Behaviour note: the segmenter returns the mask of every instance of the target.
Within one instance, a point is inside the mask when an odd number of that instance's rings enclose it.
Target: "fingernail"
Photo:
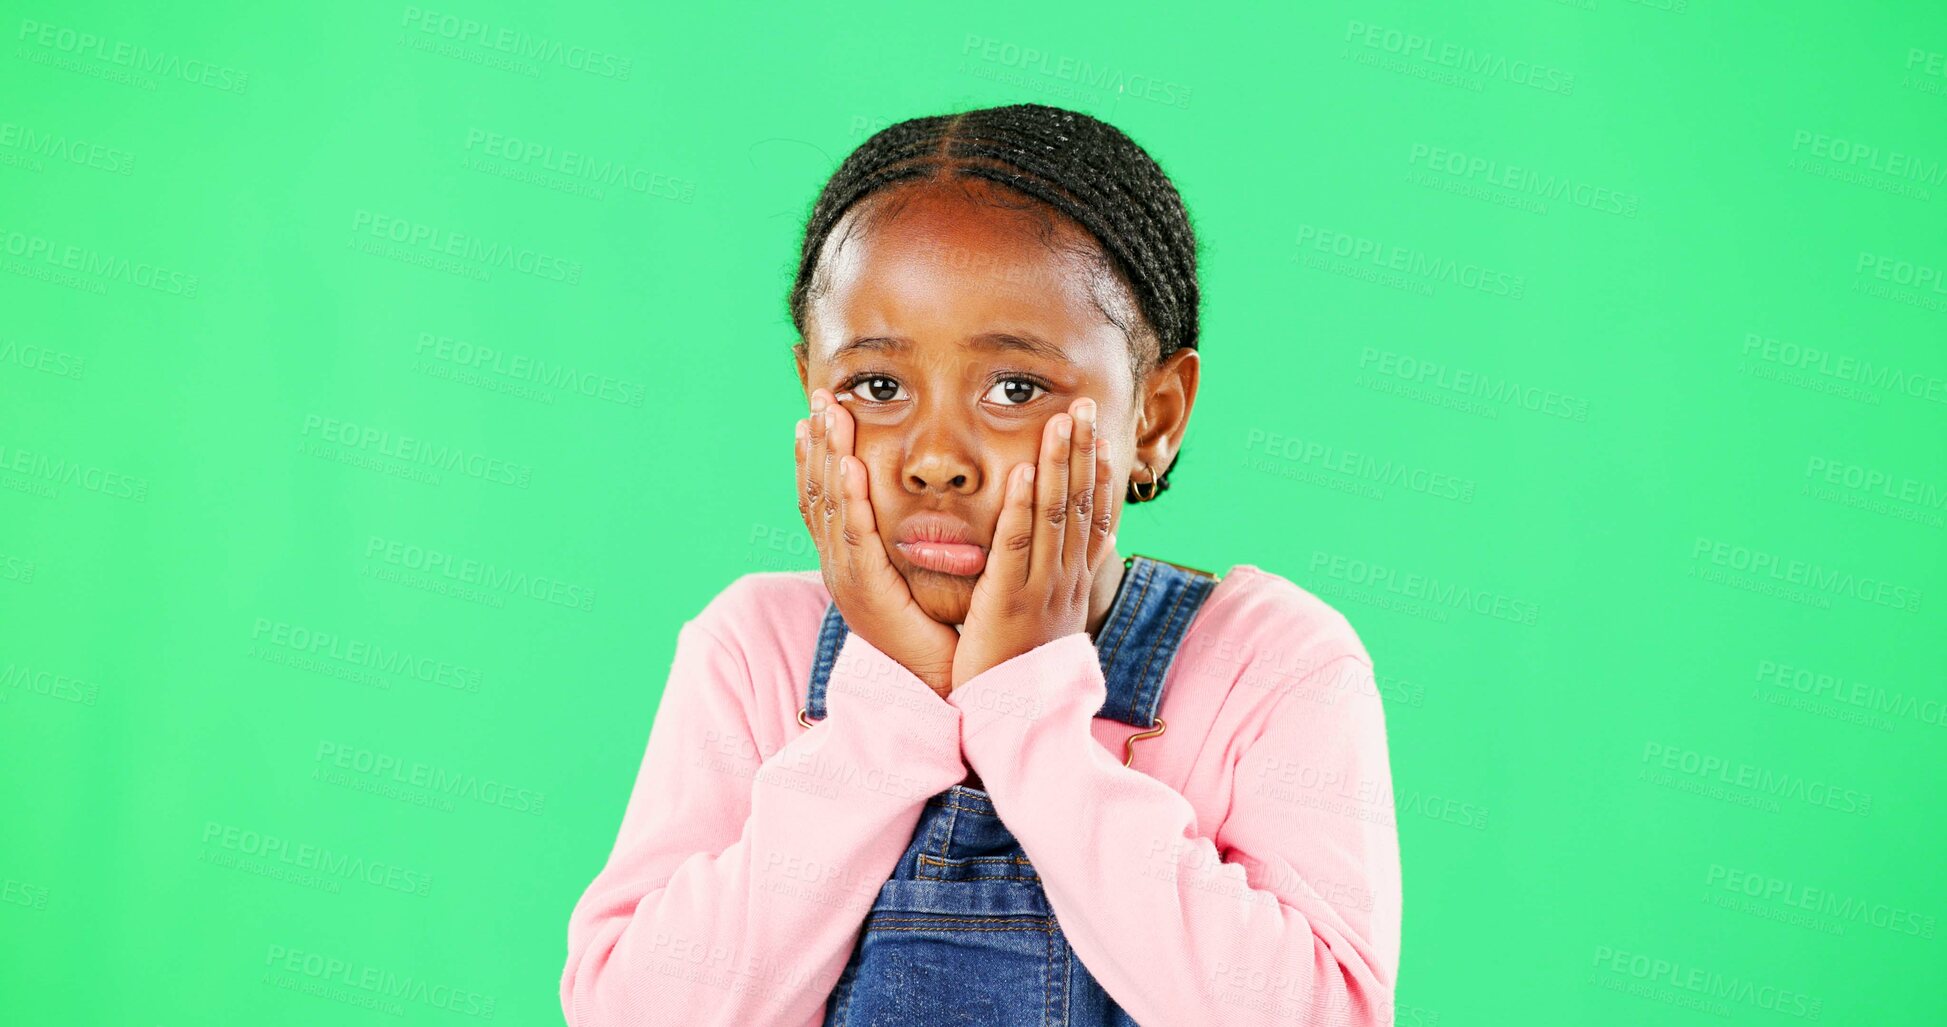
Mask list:
[[[807,439],[809,432],[808,421],[803,418],[799,418],[794,426],[794,434],[797,441],[802,442]]]
[[[822,414],[824,427],[829,430],[835,425],[835,417],[833,413],[830,409],[825,409]]]
[[[820,392],[814,392],[810,402],[810,411],[815,414],[824,411],[827,405],[827,402],[821,390]]]
[[[1078,421],[1084,424],[1093,426],[1096,413],[1096,405],[1092,399],[1084,399],[1078,405],[1075,416]]]
[[[1067,439],[1071,438],[1072,426],[1069,418],[1063,418],[1057,422],[1056,429],[1057,436],[1062,439]]]

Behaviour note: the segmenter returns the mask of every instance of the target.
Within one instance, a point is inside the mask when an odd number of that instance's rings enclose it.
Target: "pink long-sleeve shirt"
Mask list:
[[[1087,633],[1075,632],[1017,656],[964,683],[946,699],[856,633],[848,633],[829,676],[827,716],[808,729],[798,721],[829,596],[817,571],[757,572],[736,579],[680,628],[671,671],[612,853],[572,911],[560,1000],[572,1027],[639,1025],[817,1027],[881,886],[907,847],[927,798],[965,780],[970,766],[1034,866],[1068,944],[1111,997],[1144,1026],[1390,1023],[1400,944],[1401,878],[1384,716],[1369,657],[1348,621],[1322,600],[1281,576],[1241,563],[1222,576],[1189,626],[1164,683],[1164,734],[1135,742],[1133,767],[1123,766],[1124,742],[1139,729],[1096,714],[1108,694],[1098,655]]]

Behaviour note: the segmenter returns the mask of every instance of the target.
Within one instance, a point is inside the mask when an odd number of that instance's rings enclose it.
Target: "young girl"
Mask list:
[[[1389,1024],[1400,945],[1401,883],[1385,727],[1368,654],[1342,615],[1292,581],[1247,563],[1219,575],[1114,549],[1121,503],[1155,501],[1181,449],[1199,377],[1195,238],[1177,191],[1150,156],[1116,128],[1080,113],[1030,103],[903,121],[869,138],[839,166],[812,209],[789,307],[803,341],[794,349],[812,416],[797,423],[798,506],[819,552],[818,571],[745,573],[681,627],[669,678],[612,854],[572,912],[560,999],[570,1025],[855,1026]]]

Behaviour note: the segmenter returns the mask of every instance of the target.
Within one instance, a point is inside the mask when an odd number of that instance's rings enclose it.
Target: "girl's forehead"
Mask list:
[[[813,322],[823,339],[814,349],[826,355],[860,335],[909,337],[923,344],[928,337],[949,337],[955,344],[984,332],[1007,332],[1037,336],[1065,347],[1089,347],[1105,331],[1121,346],[1127,342],[1101,308],[1101,292],[1121,287],[1090,255],[1096,251],[1092,238],[1059,220],[973,202],[950,193],[928,192],[834,230],[821,256],[827,287],[817,300]]]

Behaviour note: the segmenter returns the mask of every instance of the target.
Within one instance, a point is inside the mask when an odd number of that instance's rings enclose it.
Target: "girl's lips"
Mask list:
[[[961,576],[977,576],[984,568],[987,554],[980,546],[970,544],[923,541],[894,543],[915,566],[943,573]]]

